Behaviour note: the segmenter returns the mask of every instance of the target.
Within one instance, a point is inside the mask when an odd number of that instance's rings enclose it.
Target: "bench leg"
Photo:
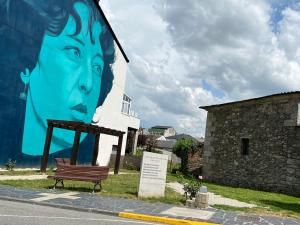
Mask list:
[[[63,179],[56,179],[53,189],[56,189],[58,183],[61,183],[61,186],[59,187],[64,188],[64,184]]]
[[[93,192],[92,191],[93,195],[95,191],[97,186],[99,185],[99,191],[100,193],[102,189],[101,180],[100,182],[96,182],[94,185]]]

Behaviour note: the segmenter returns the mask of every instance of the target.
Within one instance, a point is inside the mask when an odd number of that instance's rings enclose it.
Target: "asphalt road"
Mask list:
[[[0,200],[0,225],[57,225],[61,224],[66,225],[107,225],[127,225],[139,225],[143,224],[147,225],[156,224],[143,221],[137,221],[125,219],[118,217],[110,216],[99,214],[84,212],[80,212],[76,211],[44,206],[35,205],[27,203],[13,202]]]

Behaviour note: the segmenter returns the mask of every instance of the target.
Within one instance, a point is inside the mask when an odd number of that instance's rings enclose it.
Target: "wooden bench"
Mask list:
[[[57,169],[54,175],[46,177],[50,179],[55,179],[54,189],[56,188],[58,183],[62,183],[61,184],[62,189],[64,186],[63,180],[70,180],[85,181],[94,183],[93,193],[94,193],[97,186],[99,186],[100,190],[99,191],[103,190],[102,189],[101,181],[106,179],[108,176],[109,171],[109,167],[103,166],[97,166],[75,165],[70,165],[70,159],[57,158],[55,159],[56,161]]]

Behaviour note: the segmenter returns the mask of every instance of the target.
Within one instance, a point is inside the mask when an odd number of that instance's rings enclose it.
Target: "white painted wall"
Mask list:
[[[103,105],[97,108],[96,112],[94,116],[94,121],[99,121],[96,125],[126,132],[123,138],[122,150],[121,154],[124,155],[125,151],[127,137],[127,133],[128,127],[138,129],[140,124],[140,120],[138,118],[124,114],[121,111],[126,78],[127,63],[118,47],[115,44],[116,54],[116,60],[113,65],[113,69],[114,77],[112,89],[108,95]],[[118,138],[112,136],[101,134],[99,142],[99,152],[97,162],[99,165],[104,166],[108,165],[112,151],[112,146],[118,144]]]

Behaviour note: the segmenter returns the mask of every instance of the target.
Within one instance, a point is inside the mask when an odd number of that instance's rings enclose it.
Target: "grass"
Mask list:
[[[10,176],[14,176],[31,175],[41,175],[44,173],[41,173],[39,169],[35,169],[37,170],[21,170],[5,171],[0,171],[0,175]],[[46,173],[48,175],[53,174],[53,171],[51,170],[47,170]]]
[[[261,191],[242,188],[231,187],[227,186],[203,181],[203,185],[207,186],[209,191],[227,198],[235,199],[240,201],[258,205],[254,208],[242,208],[234,207],[223,205],[214,205],[215,208],[234,211],[240,211],[252,213],[267,214],[282,216],[287,216],[296,218],[300,220],[300,198],[283,194]],[[168,174],[167,179],[170,183],[171,182],[177,181],[181,183],[185,183],[189,182],[191,178],[179,176],[172,174]]]
[[[0,177],[1,175],[10,176],[14,176],[31,175],[40,175],[45,174],[39,171],[41,170],[37,169],[32,169],[34,170],[16,170],[10,171],[6,170],[4,171],[0,171]],[[136,173],[136,171],[129,170],[123,169],[122,170],[121,168],[120,173]],[[52,175],[54,173],[53,170],[54,169],[49,169],[46,171],[46,175]],[[110,172],[113,172],[114,170],[115,169],[110,169]]]
[[[277,193],[266,192],[241,188],[236,188],[208,182],[203,182],[203,185],[207,186],[209,191],[226,197],[248,203],[255,204],[258,206],[254,208],[241,208],[222,205],[214,205],[215,208],[233,211],[240,211],[244,212],[293,217],[299,219],[300,219],[300,198]],[[138,199],[137,194],[138,189],[139,173],[132,171],[126,171],[124,170],[120,172],[130,172],[130,174],[110,175],[103,183],[103,189],[101,193],[95,193],[103,196],[110,196],[133,199]],[[0,181],[0,184],[9,185],[17,187],[48,189],[53,187],[54,181],[45,179],[46,180],[14,180]],[[170,189],[166,187],[166,194],[164,198],[151,198],[141,199],[144,200],[154,202],[161,202],[173,204],[182,205],[185,201],[184,197]],[[91,192],[93,187],[93,183],[72,181],[65,181],[65,190],[74,191]],[[175,182],[186,183],[193,179],[168,173],[167,178],[167,182]],[[26,175],[39,174],[39,171],[7,171],[4,175],[8,173],[12,175]],[[52,173],[50,171],[46,173]]]
[[[137,195],[138,189],[139,173],[129,173],[131,174],[109,175],[108,179],[102,182],[103,190],[100,192],[95,193],[102,196],[108,196],[125,198],[134,199],[138,199]],[[43,189],[48,189],[53,188],[54,181],[49,179],[44,179],[42,180],[10,180],[0,181],[0,184],[4,185],[8,185],[16,187],[32,188]],[[146,198],[140,199],[152,202],[162,202],[172,204],[183,204],[185,200],[184,197],[170,189],[171,188],[166,188],[166,193],[164,198]],[[88,182],[72,181],[64,181],[66,187],[62,190],[76,191],[85,192],[91,193],[93,188],[93,184]]]

